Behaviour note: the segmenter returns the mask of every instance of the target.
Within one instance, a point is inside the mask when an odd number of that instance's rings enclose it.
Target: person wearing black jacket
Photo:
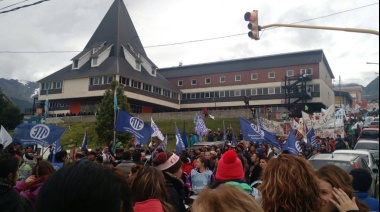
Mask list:
[[[153,164],[155,167],[163,172],[165,178],[167,191],[169,195],[170,203],[173,205],[177,212],[186,212],[186,208],[184,203],[185,197],[184,183],[181,179],[182,175],[182,162],[179,157],[175,154],[171,152],[168,153],[162,152],[157,154],[153,160]]]

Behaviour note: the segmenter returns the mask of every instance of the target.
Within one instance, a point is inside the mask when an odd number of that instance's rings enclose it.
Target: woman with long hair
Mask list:
[[[153,211],[162,212],[174,212],[175,210],[173,206],[169,202],[168,196],[167,195],[165,179],[163,173],[159,170],[155,168],[150,166],[146,166],[141,168],[136,174],[135,178],[132,182],[131,190],[133,194],[134,212],[149,212]]]
[[[329,164],[320,168],[316,173],[319,180],[319,184],[321,192],[320,196],[322,200],[322,206],[321,211],[323,212],[346,211],[350,210],[357,211],[369,211],[369,207],[365,203],[361,202],[358,198],[355,198],[354,190],[352,187],[352,180],[348,173],[343,169],[335,165]],[[346,199],[344,203],[340,202],[342,199]],[[344,197],[336,196],[340,194],[340,195]]]
[[[197,195],[201,192],[201,190],[207,187],[212,183],[214,182],[215,178],[213,172],[209,169],[210,165],[210,161],[204,157],[202,156],[201,156],[196,159],[196,168],[191,170],[190,174],[187,179],[186,183],[190,191]]]
[[[14,189],[27,199],[28,199],[31,205],[33,210],[34,210],[35,206],[35,202],[38,194],[41,187],[51,174],[55,172],[55,170],[51,163],[48,161],[38,161],[34,167],[33,168],[31,174],[26,180],[22,180],[17,183],[14,188]]]
[[[264,211],[269,211],[273,212],[280,211],[306,211],[311,212],[320,211],[320,202],[318,180],[312,167],[305,159],[288,154],[281,154],[276,158],[270,159],[267,166],[262,174],[263,181],[258,187],[258,189],[261,193],[261,204]]]

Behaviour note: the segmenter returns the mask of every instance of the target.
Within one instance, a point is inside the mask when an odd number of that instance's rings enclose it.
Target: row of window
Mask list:
[[[62,81],[56,81],[52,82],[42,83],[42,90],[58,89],[61,89],[62,87]]]
[[[217,98],[230,97],[245,96],[264,95],[281,94],[285,94],[285,91],[279,87],[270,87],[268,88],[258,88],[252,89],[234,90],[214,91],[208,92],[186,93],[182,94],[182,99],[192,99],[211,98]],[[313,85],[309,85],[308,90],[308,92],[320,92],[320,88],[319,84],[315,84]],[[290,92],[293,93],[293,91]]]
[[[97,77],[94,77],[90,78],[90,85],[95,85],[108,84],[112,84],[110,83],[114,80],[114,76],[101,76]]]
[[[300,75],[312,75],[312,69],[310,68],[306,68],[308,69],[300,69]],[[294,76],[294,70],[287,70],[286,75],[286,76],[291,77],[289,76]],[[251,76],[251,80],[257,80],[259,76],[258,77],[258,73],[252,73]],[[226,76],[220,76],[219,79],[219,83],[225,83],[226,81]],[[268,78],[270,79],[275,78],[275,72],[268,72]],[[241,75],[235,75],[235,81],[241,81]],[[211,78],[205,78],[205,84],[211,84]],[[191,85],[197,85],[197,80],[195,79],[191,79]],[[178,82],[178,86],[183,86],[183,80],[179,80]]]
[[[175,99],[178,99],[178,93],[169,91],[170,90],[165,89],[155,86],[142,82],[135,80],[123,77],[120,77],[119,83],[124,85],[139,89],[150,92],[167,97]]]

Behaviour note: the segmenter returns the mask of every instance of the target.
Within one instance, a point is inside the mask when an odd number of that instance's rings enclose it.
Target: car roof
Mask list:
[[[335,150],[333,153],[333,154],[338,153],[344,153],[359,154],[371,154],[368,150],[364,149],[359,149],[355,150]]]
[[[369,140],[364,139],[360,140],[356,143],[375,143],[376,144],[377,143],[378,145],[379,141],[377,140]]]
[[[361,156],[356,155],[352,155],[344,154],[333,155],[332,153],[324,153],[322,154],[317,154],[310,157],[309,160],[329,160],[329,161],[333,160],[340,161],[352,161]]]

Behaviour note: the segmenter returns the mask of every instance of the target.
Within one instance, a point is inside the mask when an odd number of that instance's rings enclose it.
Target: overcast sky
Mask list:
[[[355,82],[365,86],[379,75],[379,35],[370,34],[308,29],[286,28],[274,28],[261,31],[259,41],[252,40],[247,36],[248,30],[244,17],[244,13],[255,9],[259,11],[259,24],[263,26],[276,23],[289,24],[299,22],[299,24],[351,28],[361,28],[379,31],[379,0],[289,0],[285,1],[277,0],[145,0],[124,0],[128,11],[148,56],[159,68],[177,66],[181,62],[186,65],[220,61],[319,49],[323,50],[335,77],[335,85],[338,85],[340,75],[342,84]],[[0,13],[0,78],[37,81],[70,64],[72,58],[79,52],[55,53],[8,53],[4,51],[22,52],[81,51],[87,43],[108,10],[114,0],[51,0],[32,6],[6,13]],[[37,2],[38,0],[0,0],[0,12]],[[184,42],[202,40],[198,42],[184,43]],[[175,45],[166,44],[183,43]],[[367,64],[369,62],[378,64]]]

